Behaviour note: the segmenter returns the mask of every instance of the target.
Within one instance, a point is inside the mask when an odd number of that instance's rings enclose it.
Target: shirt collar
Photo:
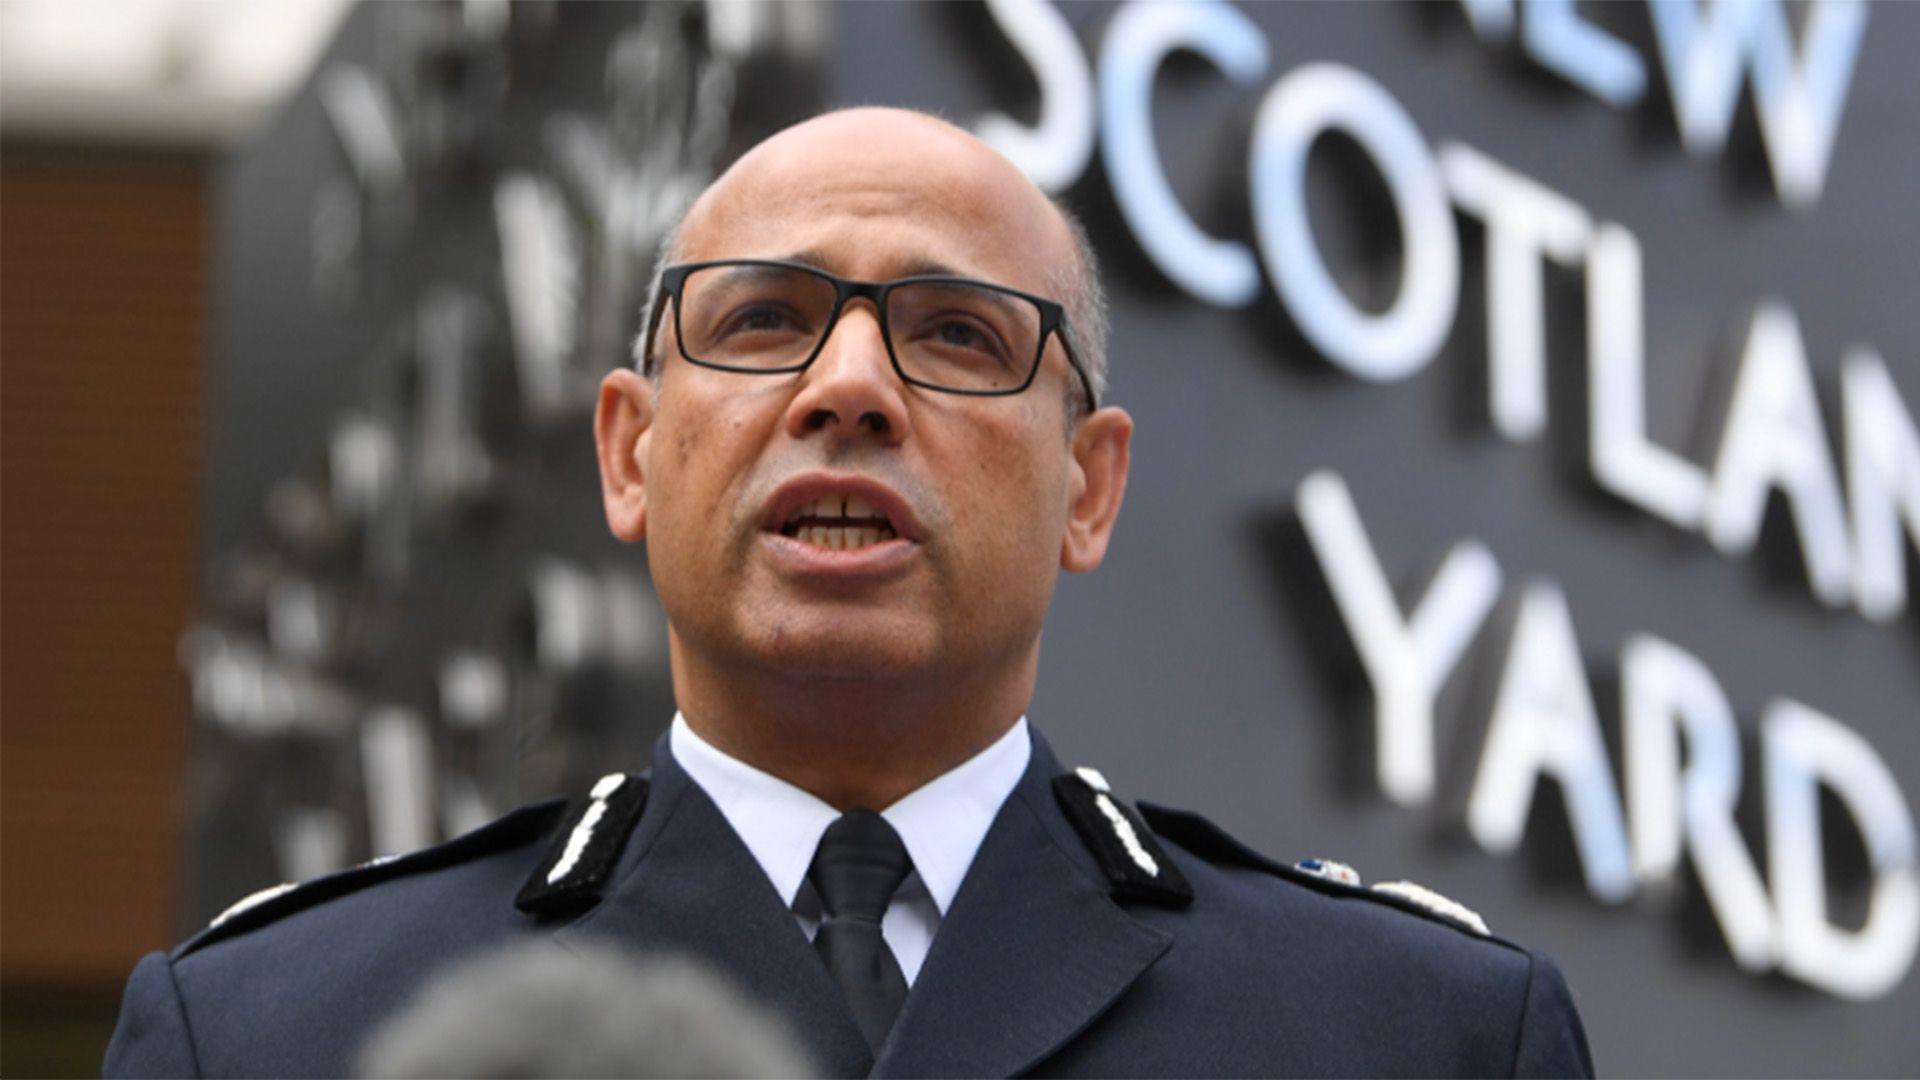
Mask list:
[[[1033,750],[1024,715],[990,746],[880,812],[899,834],[927,891],[942,914],[946,913],[994,817],[1027,768]],[[673,758],[715,803],[788,906],[793,906],[822,834],[840,815],[832,806],[784,780],[730,756],[702,739],[678,712],[668,735]]]

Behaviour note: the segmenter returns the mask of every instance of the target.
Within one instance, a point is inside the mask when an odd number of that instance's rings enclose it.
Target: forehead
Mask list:
[[[1071,242],[1063,222],[1043,194],[1009,162],[971,136],[931,118],[877,111],[860,115],[835,114],[782,132],[747,154],[696,203],[683,230],[678,257],[685,260],[736,257],[787,257],[803,252],[843,276],[880,279],[922,272],[935,265],[1046,295],[1055,270],[1069,266]]]

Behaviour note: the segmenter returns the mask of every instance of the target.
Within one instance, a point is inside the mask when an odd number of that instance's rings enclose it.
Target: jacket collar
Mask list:
[[[1007,1076],[1027,1071],[1059,1049],[1106,1011],[1171,945],[1171,935],[1136,919],[1111,899],[1103,876],[1055,802],[1050,783],[1062,770],[1043,738],[1035,731],[1029,768],[998,814],[935,937],[927,959],[874,1069],[876,1076],[935,1075]]]
[[[871,1053],[840,990],[818,958],[788,908],[714,804],[674,761],[664,735],[655,748],[648,802],[601,902],[555,935],[569,949],[606,941],[636,952],[688,955],[710,966],[788,1022],[816,1065],[827,1075],[842,1076],[861,1073]]]
[[[1049,785],[1061,768],[1037,730],[1028,769],[995,818],[934,938],[930,953],[873,1068],[873,1075],[1012,1075],[1044,1060],[1104,1012],[1170,947],[1172,936],[1134,918],[1111,899],[1099,869],[1059,809]],[[640,951],[690,954],[714,966],[788,1021],[826,1075],[857,1075],[867,1062],[868,1049],[840,992],[771,883],[713,803],[675,762],[663,736],[655,750],[650,797],[601,903],[556,934],[569,947],[598,938]]]

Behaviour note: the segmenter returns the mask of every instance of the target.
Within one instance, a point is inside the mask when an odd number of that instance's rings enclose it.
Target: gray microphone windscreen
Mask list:
[[[754,1004],[704,964],[678,957],[634,957],[613,950],[575,951],[544,941],[511,946],[450,966],[427,982],[413,1003],[377,1030],[361,1051],[360,1072],[365,1077],[793,1077],[814,1075],[814,1069],[783,1021]]]

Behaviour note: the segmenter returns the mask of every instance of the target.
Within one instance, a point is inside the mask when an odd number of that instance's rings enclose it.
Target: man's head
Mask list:
[[[606,512],[613,531],[626,540],[647,539],[653,578],[670,623],[677,689],[699,668],[739,679],[952,685],[976,694],[1010,680],[1030,692],[1040,630],[1058,568],[1085,571],[1101,562],[1124,493],[1131,422],[1118,408],[1087,411],[1081,381],[1057,335],[1048,337],[1030,387],[1011,396],[966,396],[907,384],[895,372],[872,301],[849,300],[811,364],[798,373],[750,374],[695,365],[680,353],[675,304],[663,311],[651,348],[655,387],[634,371],[615,371],[603,383],[596,422]],[[849,280],[883,281],[938,272],[983,281],[1064,302],[1082,364],[1097,363],[1105,341],[1097,303],[1077,228],[1008,161],[966,132],[922,113],[855,108],[788,128],[751,150],[697,200],[678,229],[671,256],[676,263],[741,258],[799,261]],[[834,532],[830,518],[878,511],[886,524]]]

